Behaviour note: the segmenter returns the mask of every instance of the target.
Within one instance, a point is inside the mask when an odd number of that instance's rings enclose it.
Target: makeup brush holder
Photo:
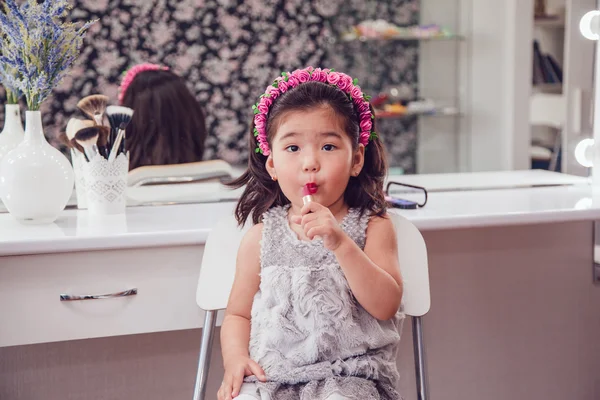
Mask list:
[[[126,205],[126,195],[129,166],[129,155],[121,152],[114,160],[110,162],[105,158],[99,155],[93,158],[88,162],[84,162],[83,169],[86,189],[87,201],[87,207],[90,213],[99,215],[116,214],[121,214],[125,213]]]
[[[71,147],[71,158],[74,171],[75,181],[75,185],[77,204],[77,209],[87,209],[87,200],[86,185],[84,173],[84,166],[86,162],[85,157],[81,152]]]

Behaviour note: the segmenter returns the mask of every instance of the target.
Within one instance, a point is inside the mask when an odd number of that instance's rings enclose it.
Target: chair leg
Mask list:
[[[418,400],[428,400],[428,392],[425,360],[423,336],[422,317],[413,317],[412,320],[413,345],[415,362],[417,390],[417,396]]]
[[[217,311],[206,311],[204,325],[202,331],[202,336],[200,350],[196,380],[194,391],[193,400],[204,400],[206,392],[207,380],[209,371],[214,334],[216,323]]]

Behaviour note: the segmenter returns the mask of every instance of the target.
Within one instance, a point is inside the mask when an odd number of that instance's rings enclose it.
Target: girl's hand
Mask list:
[[[266,379],[263,369],[254,361],[247,356],[234,356],[226,360],[224,366],[225,372],[222,384],[218,391],[218,400],[231,400],[239,395],[241,387],[244,377],[253,375],[257,377],[258,380],[264,382]]]
[[[329,250],[334,251],[339,247],[343,240],[347,237],[334,216],[328,208],[314,201],[312,201],[302,207],[300,216],[292,216],[292,222],[302,226],[304,233],[309,240],[313,240],[317,236],[323,238],[324,246]]]

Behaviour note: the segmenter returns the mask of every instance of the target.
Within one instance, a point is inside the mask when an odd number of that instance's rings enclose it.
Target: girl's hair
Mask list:
[[[306,111],[320,107],[329,107],[337,117],[341,119],[345,131],[352,141],[354,150],[358,147],[359,133],[359,116],[348,96],[335,86],[320,82],[309,81],[289,90],[277,98],[270,107],[266,129],[270,147],[281,122],[281,118],[291,111]],[[244,174],[228,185],[237,188],[247,185],[235,209],[235,216],[239,224],[243,225],[251,214],[254,225],[259,223],[264,212],[273,207],[289,204],[289,200],[285,197],[277,182],[272,180],[265,166],[267,157],[254,151],[257,145],[254,135],[254,121],[252,121],[248,144],[250,152],[248,167]],[[387,167],[383,145],[379,138],[373,138],[365,148],[364,166],[358,177],[351,177],[344,194],[344,199],[349,207],[358,208],[361,213],[368,212],[372,215],[384,216],[386,211],[386,202],[384,197],[383,188]]]
[[[160,165],[175,164],[201,161],[203,156],[206,136],[205,116],[201,106],[186,86],[182,78],[172,72],[164,70],[152,70],[138,73],[124,94],[122,105],[132,108],[134,112],[133,119],[126,129],[127,147],[130,152],[130,170],[145,165]]]

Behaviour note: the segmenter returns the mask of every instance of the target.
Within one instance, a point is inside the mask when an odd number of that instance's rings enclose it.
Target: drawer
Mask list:
[[[121,250],[66,253],[9,257],[0,257],[0,347],[69,340],[197,328],[201,326],[203,312],[196,306],[195,295],[203,247],[199,246],[179,246]],[[100,295],[116,293],[137,288],[137,294],[121,297],[75,301],[60,301],[60,295]]]

